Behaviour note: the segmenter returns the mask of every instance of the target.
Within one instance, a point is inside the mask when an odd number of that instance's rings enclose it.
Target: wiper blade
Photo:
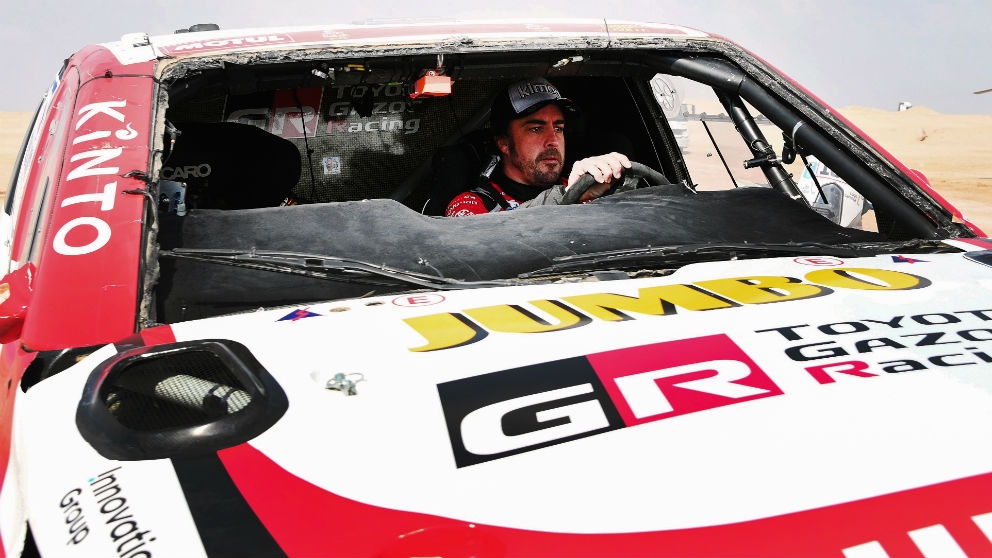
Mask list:
[[[500,286],[510,284],[503,281],[464,281],[394,268],[353,259],[315,254],[261,250],[197,249],[177,248],[160,252],[160,256],[291,274],[338,281],[383,284],[408,284],[436,290],[446,290]]]
[[[555,264],[519,275],[518,278],[531,278],[561,273],[670,264],[682,265],[696,262],[784,255],[825,255],[843,257],[864,257],[910,249],[930,252],[939,251],[958,251],[937,241],[929,240],[911,240],[896,242],[873,242],[842,244],[830,244],[814,242],[786,243],[718,243],[674,245],[599,252],[554,258]]]

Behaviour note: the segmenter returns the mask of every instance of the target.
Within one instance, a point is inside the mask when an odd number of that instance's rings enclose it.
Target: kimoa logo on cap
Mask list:
[[[518,98],[522,99],[537,93],[544,93],[549,94],[557,98],[560,97],[558,90],[552,85],[548,83],[532,82],[527,83],[516,87],[516,91]]]

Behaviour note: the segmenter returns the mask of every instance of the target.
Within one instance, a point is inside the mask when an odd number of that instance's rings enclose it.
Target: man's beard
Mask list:
[[[559,183],[563,168],[563,157],[560,151],[553,148],[543,151],[533,160],[524,160],[516,150],[514,142],[510,139],[508,147],[510,162],[523,172],[524,176],[529,179],[528,184],[545,188]],[[558,164],[549,166],[541,160],[552,156],[558,159]]]

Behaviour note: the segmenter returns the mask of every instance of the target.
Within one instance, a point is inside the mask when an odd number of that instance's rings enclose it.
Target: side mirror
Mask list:
[[[2,277],[0,281],[0,343],[6,344],[18,338],[32,297],[32,285],[35,272],[35,266],[30,263]]]

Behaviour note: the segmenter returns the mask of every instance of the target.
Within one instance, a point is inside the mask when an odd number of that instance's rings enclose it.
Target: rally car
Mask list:
[[[6,275],[0,286],[0,368],[6,387],[0,407],[0,537],[5,555],[149,556],[915,556],[992,555],[992,241],[931,189],[922,172],[908,169],[820,100],[764,61],[726,39],[676,25],[599,20],[358,25],[236,30],[200,26],[162,37],[138,33],[84,48],[68,59],[45,95],[22,150],[0,221]],[[566,160],[617,150],[636,162],[612,194],[599,199],[457,218],[442,217],[446,202],[479,182],[492,162],[489,104],[507,84],[535,76],[545,77],[581,109],[566,124]],[[844,227],[813,208],[796,183],[814,157],[871,204],[859,223]],[[692,106],[692,152],[682,150],[652,83],[672,83]]]

